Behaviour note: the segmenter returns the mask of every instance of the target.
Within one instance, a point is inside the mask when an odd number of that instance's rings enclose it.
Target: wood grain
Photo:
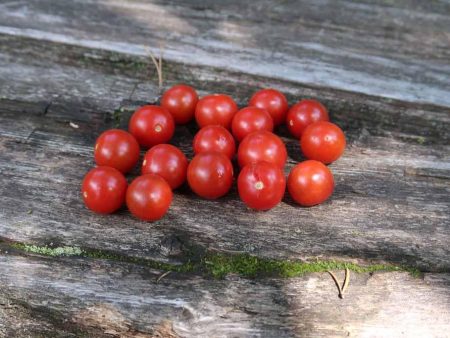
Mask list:
[[[234,1],[223,4],[213,1],[172,2],[156,1],[149,3],[141,1],[96,1],[82,0],[58,2],[47,0],[34,0],[23,2],[4,2],[0,8],[0,33],[52,41],[137,55],[146,55],[146,45],[156,51],[161,43],[165,43],[165,56],[169,60],[191,64],[214,67],[298,82],[417,102],[425,102],[449,106],[450,100],[448,96],[450,67],[446,62],[449,58],[450,24],[448,4],[434,1],[425,7],[421,1],[385,1],[354,3],[348,0],[308,1],[262,1],[257,3]],[[32,21],[28,16],[33,12]]]
[[[171,330],[180,337],[295,337],[345,337],[349,336],[368,337],[397,337],[403,335],[410,337],[421,337],[425,336],[444,337],[450,328],[450,276],[446,274],[426,274],[424,280],[413,278],[406,273],[353,274],[345,299],[338,298],[337,290],[328,274],[315,274],[287,280],[279,279],[246,280],[233,275],[223,280],[212,280],[196,276],[173,273],[156,283],[160,272],[133,265],[97,260],[69,259],[36,259],[7,255],[0,256],[1,282],[0,292],[6,295],[12,304],[28,303],[32,312],[37,313],[45,310],[52,314],[55,324],[76,323],[80,329],[116,332],[118,336],[131,337],[134,332],[150,337],[151,333],[163,323],[169,320]],[[344,273],[336,272],[341,281]],[[16,327],[10,327],[8,332],[15,332]]]
[[[84,174],[92,165],[92,147],[99,132],[115,124],[113,111],[123,107],[121,126],[126,128],[127,117],[142,100],[156,100],[158,93],[149,81],[139,77],[135,80],[125,66],[112,71],[107,65],[83,69],[72,60],[83,51],[52,47],[53,60],[39,60],[13,49],[16,40],[5,39],[3,58],[0,69],[5,85],[1,86],[0,131],[2,151],[0,155],[1,185],[3,204],[1,225],[4,237],[37,244],[60,243],[119,251],[130,255],[162,260],[177,260],[178,250],[167,249],[175,242],[175,248],[189,243],[218,249],[252,253],[266,257],[303,259],[316,257],[384,261],[413,266],[426,271],[448,271],[449,239],[448,233],[450,152],[445,140],[450,120],[442,108],[426,105],[416,106],[356,95],[345,92],[324,92],[325,100],[331,102],[333,116],[347,133],[349,146],[344,157],[331,166],[338,184],[333,199],[324,205],[309,209],[296,207],[288,197],[280,206],[267,213],[250,212],[239,201],[235,191],[220,201],[205,201],[197,198],[185,188],[178,192],[168,216],[160,222],[145,223],[135,220],[125,211],[109,217],[97,216],[84,209],[79,197],[79,184]],[[223,80],[201,82],[201,73],[193,82],[203,84],[202,91],[222,85],[242,104],[255,87],[244,89],[235,85],[244,79],[230,73],[225,84]],[[178,128],[174,143],[192,157],[191,141],[196,129],[192,126]],[[290,156],[286,171],[302,158],[296,142],[282,130]],[[290,83],[281,83],[293,92],[309,92],[319,97],[317,89],[299,87]],[[46,49],[27,44],[36,55]],[[148,92],[136,93],[136,83],[147,88]],[[80,128],[74,129],[69,125],[72,120]],[[104,54],[102,64],[108,61]]]

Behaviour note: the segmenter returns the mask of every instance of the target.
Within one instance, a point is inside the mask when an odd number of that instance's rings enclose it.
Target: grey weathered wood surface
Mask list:
[[[112,330],[127,337],[133,337],[133,329],[142,333],[150,332],[170,318],[173,332],[185,337],[297,336],[306,337],[354,336],[366,337],[445,337],[448,333],[448,318],[450,314],[450,274],[426,274],[423,280],[417,280],[405,273],[377,273],[373,275],[353,274],[350,288],[344,299],[336,298],[336,289],[327,274],[313,274],[306,277],[287,279],[263,279],[256,281],[230,276],[223,280],[206,280],[200,277],[173,273],[155,284],[159,272],[132,265],[107,262],[96,262],[77,259],[55,261],[11,256],[1,256],[0,267],[4,273],[0,278],[2,285],[0,297],[6,295],[17,308],[23,307],[19,301],[26,297],[31,313],[45,318],[44,310],[50,318],[49,325],[58,325],[57,318],[51,317],[48,313],[68,319],[67,326],[77,324],[107,331]],[[15,332],[5,327],[3,332]]]
[[[24,257],[2,251],[0,258],[0,333],[6,336],[71,335],[80,327],[98,336],[112,330],[124,335],[140,334],[192,336],[358,336],[446,336],[450,329],[450,289],[448,274],[450,270],[450,132],[450,10],[447,2],[401,1],[397,2],[303,1],[265,1],[246,4],[206,2],[33,1],[0,1],[0,237],[41,246],[52,243],[110,250],[126,255],[174,263],[183,260],[183,246],[192,245],[282,259],[336,258],[364,263],[383,262],[408,265],[429,272],[423,280],[396,273],[354,275],[348,297],[339,301],[330,277],[320,273],[290,280],[247,280],[232,276],[222,282],[195,275],[170,275],[159,284],[153,283],[159,272],[111,261]],[[235,192],[217,202],[198,199],[186,188],[179,190],[167,218],[155,223],[143,223],[132,218],[126,210],[106,218],[85,211],[79,196],[80,179],[92,165],[92,145],[99,132],[116,124],[115,118],[121,114],[120,126],[126,127],[127,117],[138,104],[157,101],[159,92],[143,45],[150,45],[155,52],[160,41],[165,41],[165,73],[167,84],[189,82],[202,93],[225,92],[234,96],[242,107],[255,89],[273,86],[285,92],[291,102],[304,97],[318,98],[328,106],[333,119],[345,129],[349,145],[343,158],[330,166],[338,183],[332,201],[310,209],[295,207],[288,198],[271,212],[255,213],[246,209],[239,201]],[[195,126],[180,127],[173,142],[192,156],[190,145]],[[301,158],[297,143],[282,130],[290,155],[288,169]],[[118,324],[103,324],[89,317],[96,308],[117,319]]]

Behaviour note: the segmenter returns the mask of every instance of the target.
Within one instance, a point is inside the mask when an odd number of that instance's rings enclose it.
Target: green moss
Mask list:
[[[152,260],[124,255],[109,251],[103,250],[84,249],[68,246],[51,248],[47,246],[40,246],[15,243],[10,245],[16,249],[31,253],[54,257],[63,256],[77,256],[98,259],[104,259],[140,265],[159,270],[189,273],[202,273],[217,278],[222,278],[229,274],[237,274],[246,278],[267,277],[277,277],[290,278],[304,275],[309,273],[348,269],[358,273],[369,273],[379,271],[406,271],[415,277],[421,277],[421,272],[417,269],[384,264],[361,265],[348,262],[341,262],[333,260],[318,260],[305,262],[299,261],[266,259],[246,254],[200,253],[188,250],[186,254],[190,258],[182,264],[165,263]]]
[[[10,245],[14,248],[30,253],[33,253],[42,255],[55,257],[62,256],[83,256],[84,251],[78,247],[72,247],[68,246],[58,247],[53,248],[46,246],[42,246],[30,245],[18,243],[14,243]]]
[[[122,119],[122,114],[124,111],[123,107],[121,107],[113,111],[112,118],[113,122],[113,126],[116,128],[118,128],[120,126]]]
[[[417,142],[421,145],[423,145],[426,141],[425,137],[421,136],[417,137]]]
[[[206,270],[213,276],[219,278],[223,277],[230,273],[235,273],[247,277],[253,278],[259,276],[277,276],[286,278],[300,276],[308,273],[323,272],[330,270],[341,270],[346,268],[359,273],[365,273],[379,271],[405,271],[406,269],[393,265],[376,264],[365,266],[347,262],[329,261],[318,261],[307,262],[283,260],[275,260],[259,258],[245,254],[237,255],[232,255],[214,254],[204,258]]]

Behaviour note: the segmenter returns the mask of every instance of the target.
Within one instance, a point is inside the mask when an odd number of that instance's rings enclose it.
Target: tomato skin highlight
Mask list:
[[[287,185],[289,193],[296,203],[303,206],[311,206],[323,203],[325,201],[332,195],[335,185],[333,175],[329,168],[321,162],[313,160],[307,160],[296,165],[291,171],[288,177]]]
[[[172,201],[173,195],[172,190],[167,182],[163,178],[158,175],[152,174],[145,174],[134,179],[127,190],[126,197],[126,203],[128,208],[133,215],[141,220],[150,221],[155,221],[161,219],[167,212]]]
[[[306,99],[298,102],[292,106],[289,110],[287,114],[286,120],[286,124],[291,134],[298,139],[299,139],[306,128],[311,124],[320,121],[329,121],[329,116],[326,107],[319,102],[315,100],[306,100]]]
[[[226,155],[229,159],[233,158],[236,152],[236,147],[235,142],[233,137],[229,131],[223,127],[219,125],[210,125],[200,129],[195,136],[193,140],[193,149],[195,154],[198,154],[202,152],[218,152]]]
[[[238,110],[238,107],[234,100],[229,96],[224,94],[213,94],[205,96],[198,101],[195,111],[195,118],[200,128],[202,128],[208,125],[220,125],[227,129],[230,129],[232,120],[234,116]]]
[[[172,138],[175,129],[175,125],[173,117],[165,108],[154,105],[146,105],[137,109],[131,117],[129,124],[129,131],[137,140],[140,145],[144,147],[149,148],[156,144],[167,143]]]
[[[231,129],[234,136],[238,142],[242,141],[245,137],[253,132],[265,130],[271,132],[273,131],[274,125],[273,120],[271,116],[266,110],[256,107],[245,107],[236,113],[232,121]]]
[[[107,166],[115,168],[125,174],[132,170],[139,160],[140,150],[139,145],[133,135],[125,131],[117,129],[112,129],[104,132],[97,138],[94,150],[94,157],[95,161],[98,166]]]
[[[248,207],[257,210],[268,210],[280,203],[284,195],[286,186],[286,179],[282,170],[276,164],[265,162],[260,162],[247,165],[242,169],[238,177],[238,192],[241,199]]]
[[[277,90],[268,88],[270,89],[264,89],[257,92],[252,96],[247,106],[254,106],[259,108],[264,109],[270,114],[273,120],[274,125],[277,126],[285,122],[287,112],[289,107],[288,102],[284,94],[283,94]]]
[[[193,87],[183,84],[179,84],[172,87],[165,91],[161,99],[161,106],[168,110],[172,116],[176,124],[185,124],[189,122],[194,118],[195,110],[198,101],[198,97],[197,93]]]
[[[276,135],[267,131],[257,131],[245,137],[238,147],[238,163],[241,168],[250,163],[255,163],[263,161],[276,164],[283,169],[287,158],[287,151],[284,142]]]
[[[85,205],[91,210],[97,213],[104,214],[110,214],[117,210],[124,204],[127,187],[127,182],[123,174],[115,168],[103,166],[99,166],[90,170],[85,176],[82,182],[82,187],[81,191]]]
[[[343,154],[346,144],[345,136],[342,130],[336,125],[330,122],[324,121],[319,121],[308,126],[304,131],[300,141],[301,150],[306,158],[319,161],[327,164],[335,161]]]
[[[206,199],[216,199],[225,195],[231,188],[233,181],[233,167],[231,162],[228,157],[220,153],[214,152],[202,152],[195,156],[189,164],[187,174],[187,179],[190,187],[197,195]]]
[[[149,174],[155,174],[161,176],[170,185],[171,189],[175,189],[182,185],[185,182],[187,173],[188,161],[186,157],[180,149],[170,144],[160,144],[155,146],[154,146],[146,152],[143,162],[141,170],[142,175]]]

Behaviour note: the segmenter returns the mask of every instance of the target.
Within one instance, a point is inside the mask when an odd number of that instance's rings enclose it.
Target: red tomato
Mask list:
[[[167,109],[173,117],[176,124],[185,124],[189,122],[193,119],[195,111],[196,106],[198,101],[198,96],[194,88],[183,84],[179,84],[172,87],[167,90],[163,95],[161,101],[161,106]]]
[[[216,199],[226,194],[231,188],[233,181],[233,168],[230,159],[222,154],[215,152],[204,152],[195,156],[188,166],[187,177],[190,188],[198,195],[207,199]]]
[[[232,131],[234,136],[239,142],[243,140],[246,136],[253,132],[258,131],[265,130],[271,132],[273,131],[274,126],[272,118],[269,113],[265,110],[257,107],[247,107],[240,110],[234,117],[232,121]]]
[[[264,109],[270,114],[273,120],[275,126],[282,124],[285,120],[288,109],[288,102],[285,96],[280,92],[274,89],[264,89],[255,93],[250,100],[248,106],[255,106],[259,108]]]
[[[145,154],[142,166],[142,174],[156,174],[165,179],[172,189],[176,189],[184,183],[186,179],[188,161],[186,157],[180,149],[170,144],[160,144],[153,147]]]
[[[240,167],[243,167],[248,164],[263,161],[275,164],[281,168],[284,167],[287,157],[287,151],[283,142],[279,137],[272,133],[267,131],[257,131],[245,137],[239,146],[238,151],[238,162]]]
[[[306,158],[320,161],[327,164],[337,160],[345,150],[346,142],[345,136],[342,130],[335,124],[325,121],[319,121],[308,126],[304,131],[300,141],[302,151]]]
[[[287,186],[290,194],[294,201],[303,206],[311,206],[322,203],[330,197],[334,189],[334,178],[329,168],[319,161],[311,160],[307,160],[296,165],[291,171],[288,178]]]
[[[115,168],[124,173],[126,173],[133,169],[139,159],[140,151],[139,145],[133,135],[125,131],[117,129],[112,129],[104,132],[97,139],[95,146],[94,155],[95,161],[98,166],[107,166]]]
[[[248,207],[258,210],[267,210],[272,208],[278,204],[282,199],[284,195],[286,186],[286,180],[283,172],[277,165],[266,162],[257,163],[246,165],[241,171],[238,178],[238,191],[241,199]]]
[[[228,129],[230,129],[233,117],[238,110],[237,104],[235,102],[230,96],[222,94],[215,94],[211,95],[208,95],[200,99],[197,104],[195,112],[195,116],[197,123],[201,128],[210,125],[220,125]]]
[[[302,100],[297,103],[291,107],[287,115],[286,123],[289,130],[292,135],[299,139],[306,127],[315,122],[322,121],[329,121],[328,111],[320,102],[313,100]]]
[[[125,201],[125,197],[127,188],[127,182],[123,174],[113,167],[99,166],[89,171],[85,176],[82,183],[82,194],[85,205],[94,212],[105,214],[111,213],[119,209]]]
[[[223,154],[232,159],[236,151],[235,141],[233,137],[229,131],[223,127],[219,125],[212,125],[201,128],[197,133],[194,138],[193,143],[193,149],[195,154],[203,152],[218,152]]]
[[[133,180],[128,189],[126,195],[126,199],[127,207],[133,215],[140,219],[148,221],[154,221],[162,218],[167,212],[172,201],[173,195],[172,191],[168,183],[163,178],[158,175],[152,174],[145,174],[147,175],[140,176]]]
[[[129,130],[136,138],[140,145],[146,147],[150,147],[154,145],[168,142],[173,136],[175,127],[173,118],[169,112],[163,107],[152,105],[147,105],[141,107],[135,111],[129,122]]]

